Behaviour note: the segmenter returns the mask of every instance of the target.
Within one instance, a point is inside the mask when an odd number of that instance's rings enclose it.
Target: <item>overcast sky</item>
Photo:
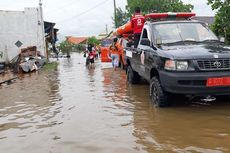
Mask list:
[[[60,28],[59,32],[63,35],[68,36],[66,35],[81,36],[88,36],[97,35],[100,33],[105,32],[106,26],[107,25],[109,30],[112,30],[113,25],[112,21],[113,11],[113,0],[42,0],[43,6],[43,10],[44,20],[56,23],[56,28]],[[26,7],[37,7],[40,0],[0,0],[0,10],[22,10]],[[207,4],[207,0],[181,0],[185,3],[189,3],[194,5],[194,12],[199,16],[214,16],[214,13],[211,9]],[[124,9],[126,4],[126,0],[116,0],[117,7],[120,7]]]

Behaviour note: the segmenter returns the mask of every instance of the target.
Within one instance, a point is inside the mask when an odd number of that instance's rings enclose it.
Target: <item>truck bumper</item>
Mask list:
[[[230,86],[223,86],[207,87],[206,83],[207,83],[208,78],[209,78],[230,77],[230,72],[181,72],[176,72],[160,71],[159,74],[161,83],[164,90],[173,93],[179,94],[196,95],[224,95],[229,94],[230,96]]]

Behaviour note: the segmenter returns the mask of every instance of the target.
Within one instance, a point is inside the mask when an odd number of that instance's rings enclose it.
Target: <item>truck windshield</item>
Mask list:
[[[108,39],[106,39],[101,42],[101,47],[108,47],[112,44],[112,40]]]
[[[161,41],[162,44],[172,43],[181,42],[200,42],[210,40],[215,40],[217,41],[218,39],[211,30],[206,27],[200,23],[193,23],[189,22],[191,23],[170,23],[153,25],[153,30],[155,38]]]

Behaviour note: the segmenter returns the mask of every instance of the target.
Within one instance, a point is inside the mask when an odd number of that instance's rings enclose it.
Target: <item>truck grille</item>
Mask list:
[[[197,61],[199,69],[202,70],[229,70],[230,68],[230,59],[215,59],[211,60],[199,60]]]

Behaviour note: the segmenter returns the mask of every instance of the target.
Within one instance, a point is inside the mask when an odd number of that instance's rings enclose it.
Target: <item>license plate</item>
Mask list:
[[[223,86],[230,86],[230,77],[220,77],[218,78],[208,78],[206,85],[208,87]]]

